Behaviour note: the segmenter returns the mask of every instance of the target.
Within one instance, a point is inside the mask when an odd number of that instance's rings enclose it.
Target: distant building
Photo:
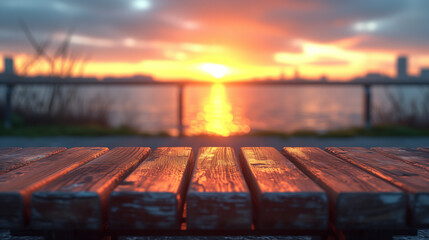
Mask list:
[[[4,60],[4,71],[3,73],[7,75],[13,75],[14,73],[14,63],[13,58],[7,57],[5,57]]]
[[[383,75],[379,73],[370,72],[366,74],[366,78],[368,79],[375,80],[379,80],[385,77],[384,75],[383,77]]]
[[[135,76],[121,77],[106,77],[101,81],[108,82],[115,82],[126,81],[143,82],[153,82],[154,80],[151,76],[147,75],[133,75]]]
[[[429,68],[422,68],[420,72],[420,78],[425,79],[429,79]]]
[[[294,80],[296,80],[300,79],[300,76],[298,68],[295,69]]]
[[[281,81],[287,80],[286,79],[284,71],[281,71],[279,78],[280,82]]]
[[[351,80],[353,82],[371,82],[388,81],[392,79],[388,77],[389,76],[376,72],[369,72],[363,77],[358,77]]]
[[[401,79],[402,80],[407,78],[408,77],[407,68],[407,57],[405,56],[399,56],[397,59],[397,79]]]

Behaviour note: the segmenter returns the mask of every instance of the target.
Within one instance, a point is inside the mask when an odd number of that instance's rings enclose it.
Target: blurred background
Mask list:
[[[128,0],[124,1],[108,0],[99,1],[69,0],[1,0],[0,5],[0,56],[3,60],[0,78],[1,136],[112,135],[175,136],[232,136],[236,135],[267,136],[429,136],[429,126],[429,2],[425,0],[335,1],[296,1],[274,0],[260,1]]]

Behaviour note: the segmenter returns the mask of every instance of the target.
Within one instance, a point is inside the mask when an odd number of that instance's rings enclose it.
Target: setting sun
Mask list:
[[[201,69],[202,70],[208,73],[214,77],[217,78],[221,78],[227,74],[228,70],[228,69],[226,66],[218,64],[206,63],[204,64],[202,64]]]

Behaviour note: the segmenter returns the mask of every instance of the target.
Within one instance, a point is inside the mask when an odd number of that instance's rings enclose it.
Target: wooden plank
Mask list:
[[[237,230],[250,229],[252,220],[251,201],[251,197],[240,169],[233,149],[228,147],[205,147],[199,149],[198,156],[196,160],[191,182],[187,197],[186,221],[188,229],[233,230]]]
[[[379,177],[408,192],[409,200],[409,207],[411,211],[412,224],[418,227],[429,227],[429,176],[427,171],[423,169],[406,163],[400,160],[388,157],[379,153],[363,148],[354,148],[348,147],[346,148],[327,148],[326,150],[347,161]]]
[[[30,197],[32,193],[46,184],[89,161],[109,150],[106,148],[94,147],[92,148],[73,148],[66,150],[54,155],[35,162],[29,165],[16,169],[4,174],[0,175],[0,228],[18,228],[22,227],[27,223],[29,212],[29,207]]]
[[[119,147],[113,149],[100,157],[64,175],[48,184],[34,193],[31,199],[31,226],[38,229],[54,229],[58,230],[65,229],[90,229],[97,230],[102,228],[106,222],[107,206],[108,196],[117,184],[118,184],[150,153],[150,148],[138,147]]]
[[[255,221],[257,229],[268,230],[280,230],[284,229],[303,230],[326,230],[328,227],[328,201],[325,192],[307,176],[275,149],[270,147],[243,147],[240,152],[240,164],[252,194],[256,217]]]
[[[184,200],[192,169],[193,155],[192,148],[186,147],[171,147],[173,148],[162,147],[155,150],[148,159],[138,166],[111,194],[109,204],[109,229],[131,230],[154,229],[180,229]]]
[[[429,171],[429,152],[426,152],[413,149],[409,148],[398,148],[394,147],[390,148],[384,147],[374,147],[376,148],[371,148],[371,149],[389,157],[399,159],[405,162],[422,168],[428,171]]]
[[[59,147],[38,147],[34,148],[32,147],[30,148],[25,148],[21,150],[8,153],[0,156],[0,174],[5,173],[20,167],[27,165],[32,162],[45,158],[57,153],[65,150],[67,148]]]
[[[18,151],[19,150],[23,148],[15,147],[6,147],[4,148],[0,148],[0,156],[6,154],[7,154]]]
[[[318,148],[302,147],[288,147],[283,149],[283,153],[303,171],[327,191],[330,203],[332,219],[336,228],[343,230],[376,229],[394,229],[398,227],[405,227],[406,221],[406,197],[404,193],[397,188],[374,176],[340,159],[333,156]]]

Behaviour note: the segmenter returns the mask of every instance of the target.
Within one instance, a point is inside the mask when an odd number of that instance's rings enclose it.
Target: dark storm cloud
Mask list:
[[[145,33],[149,36],[152,35],[156,36],[156,32],[168,31],[169,26],[160,22],[152,11],[137,11],[132,9],[128,1],[61,1],[57,0],[21,1],[23,4],[6,4],[16,0],[6,1],[0,2],[0,27],[3,29],[12,29],[19,30],[19,21],[26,22],[32,29],[43,34],[49,32],[66,30],[70,27],[75,27],[79,33],[100,37],[119,38],[124,37],[119,34],[141,35]]]
[[[105,39],[113,43],[107,47],[103,45],[84,46],[86,44],[74,44],[74,49],[91,52],[93,59],[109,61],[132,61],[141,60],[142,56],[146,58],[162,58],[164,54],[158,49],[132,49],[121,46],[122,40],[128,38],[134,38],[148,40],[169,39],[169,33],[180,30],[162,21],[151,11],[140,11],[132,8],[131,1],[61,1],[42,0],[38,1],[14,0],[0,1],[0,39],[1,43],[0,50],[4,52],[20,52],[24,47],[28,52],[31,48],[19,24],[24,22],[29,28],[39,43],[44,42],[56,34],[66,34],[70,29],[74,29],[74,36],[83,36],[98,39]],[[57,39],[58,41],[62,41],[61,37]]]
[[[382,0],[374,1],[370,0],[350,1],[335,1],[324,1],[322,5],[319,1],[313,1],[319,3],[316,7],[304,9],[297,11],[293,8],[286,7],[267,12],[263,19],[269,24],[284,30],[284,34],[290,36],[320,42],[331,42],[362,35],[366,37],[351,47],[355,49],[368,50],[405,51],[413,52],[420,51],[424,49],[428,52],[427,46],[429,35],[429,1],[421,0],[413,0],[409,1],[397,0]],[[356,29],[356,25],[360,23],[365,24],[371,23],[376,25],[376,29],[369,31]]]
[[[386,21],[381,21],[379,30],[368,36],[354,46],[355,49],[374,50],[395,50],[410,53],[424,53],[429,54],[428,42],[429,36],[429,1],[418,1],[414,0],[406,3],[410,4],[401,12],[390,18],[386,18]]]
[[[313,1],[319,3],[311,7],[296,11],[296,9],[285,6],[285,7],[266,12],[263,19],[266,23],[277,27],[283,29],[284,33],[289,36],[319,41],[324,41],[328,42],[356,35],[356,33],[353,29],[353,24],[360,21],[370,21],[377,19],[393,16],[401,12],[405,6],[406,1],[394,0],[382,0],[374,1],[370,0],[350,1],[324,1],[322,5],[320,1]]]

